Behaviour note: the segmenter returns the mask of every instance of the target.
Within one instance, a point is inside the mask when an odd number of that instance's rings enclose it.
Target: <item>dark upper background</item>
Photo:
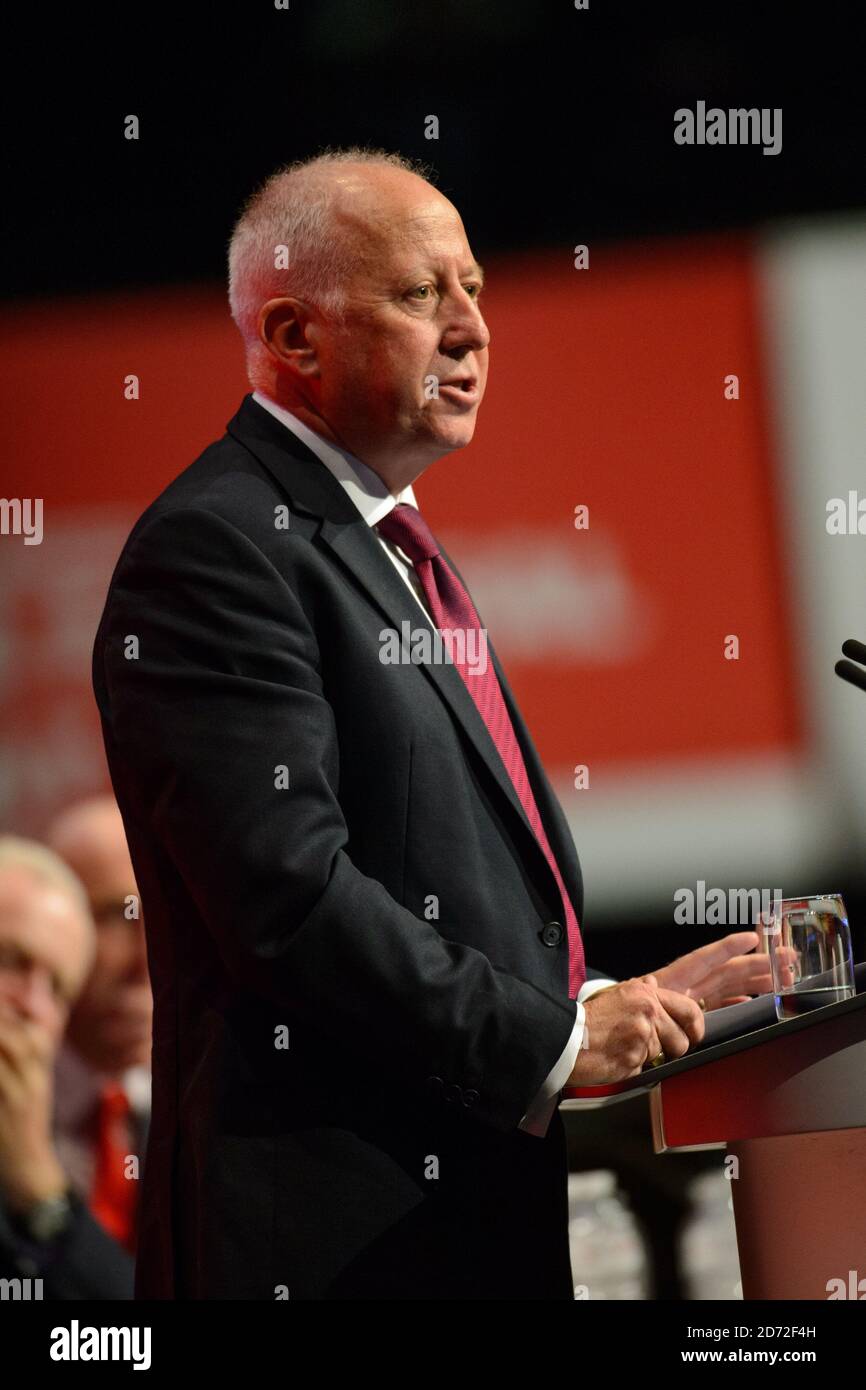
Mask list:
[[[324,144],[373,143],[429,160],[464,217],[475,253],[755,225],[782,216],[866,205],[862,150],[864,25],[858,13],[824,4],[646,4],[591,0],[588,11],[575,11],[571,0],[440,0],[430,4],[377,0],[291,0],[288,12],[248,2],[197,6],[178,12],[152,5],[68,12],[40,9],[30,33],[10,33],[7,71],[24,79],[4,93],[4,295],[24,296],[220,278],[224,273],[224,248],[236,210],[251,188],[280,163],[314,153]],[[673,144],[673,111],[701,100],[720,107],[783,107],[783,155],[774,157],[715,146],[711,159]],[[139,142],[123,139],[122,118],[132,112],[142,120]],[[433,112],[441,120],[439,141],[424,140],[424,117]]]

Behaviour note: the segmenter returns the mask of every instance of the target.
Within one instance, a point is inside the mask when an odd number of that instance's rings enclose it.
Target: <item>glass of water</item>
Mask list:
[[[854,971],[850,932],[845,904],[839,893],[794,899],[776,900],[770,908],[759,913],[758,924],[763,948],[769,952],[775,995],[776,1012],[779,1020],[785,1020],[851,997],[855,994]]]

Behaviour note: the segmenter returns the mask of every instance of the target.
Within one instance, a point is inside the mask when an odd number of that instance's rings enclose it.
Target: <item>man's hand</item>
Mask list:
[[[67,1181],[54,1149],[52,1139],[53,1066],[54,1050],[51,1041],[43,1028],[5,1007],[0,1012],[0,1189],[10,1210],[21,1211],[39,1200],[59,1195],[66,1189]]]
[[[684,1055],[690,1046],[701,1041],[704,1035],[704,1017],[699,1005],[685,994],[659,987],[657,976],[649,975],[626,981],[596,993],[585,1004],[588,1047],[582,1046],[566,1086],[609,1084],[639,1074],[645,1062],[663,1050],[670,1060]]]
[[[696,949],[655,972],[660,989],[675,990],[695,1000],[704,999],[707,1011],[747,1000],[750,996],[770,991],[773,987],[769,954],[755,951],[760,942],[757,930],[747,930],[734,933]]]

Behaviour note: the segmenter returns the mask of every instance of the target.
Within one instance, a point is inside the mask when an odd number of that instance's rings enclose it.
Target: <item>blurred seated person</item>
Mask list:
[[[91,972],[73,1007],[56,1067],[55,1138],[64,1169],[96,1218],[129,1252],[134,1254],[139,1181],[129,1179],[130,1158],[141,1175],[150,1110],[150,1054],[153,1006],[138,893],[121,816],[112,795],[101,795],[70,804],[47,828],[46,841],[76,874],[87,894],[96,928],[96,952]]]
[[[95,1220],[68,1180],[53,1140],[54,1063],[73,1002],[85,983],[95,955],[95,930],[86,894],[75,876],[58,857],[39,843],[12,836],[0,836],[0,1279],[42,1281],[41,1291],[28,1288],[31,1299],[132,1299],[133,1259]]]

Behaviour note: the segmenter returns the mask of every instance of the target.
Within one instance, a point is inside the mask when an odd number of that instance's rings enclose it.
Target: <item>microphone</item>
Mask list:
[[[866,644],[854,639],[847,639],[842,646],[843,655],[851,660],[838,660],[834,668],[836,675],[861,689],[866,690],[866,669],[862,669],[853,663],[860,662],[866,668]]]
[[[843,656],[851,658],[861,663],[866,664],[866,644],[860,642],[855,639],[848,639],[843,643],[842,648]]]

